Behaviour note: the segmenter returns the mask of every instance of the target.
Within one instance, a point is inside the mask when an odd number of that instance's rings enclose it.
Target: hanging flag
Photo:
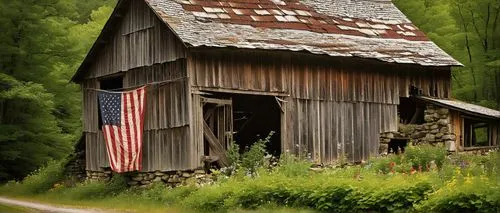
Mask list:
[[[98,91],[98,97],[102,122],[102,129],[105,140],[111,168],[114,171],[120,173],[132,171],[138,171],[142,169],[141,160],[142,162],[142,145],[144,108],[146,95],[145,90],[145,86],[132,91],[118,92]]]

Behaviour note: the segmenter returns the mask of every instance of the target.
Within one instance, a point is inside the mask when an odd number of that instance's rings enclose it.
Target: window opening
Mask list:
[[[479,121],[477,121],[469,119],[464,119],[464,147],[475,147],[492,146],[490,138],[490,125],[487,123]]]
[[[400,103],[398,106],[398,111],[399,119],[401,124],[423,124],[425,123],[424,116],[425,105],[417,101],[413,98],[400,97]]]

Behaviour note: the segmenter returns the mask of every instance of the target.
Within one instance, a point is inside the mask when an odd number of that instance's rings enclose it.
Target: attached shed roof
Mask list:
[[[472,104],[456,100],[440,99],[428,97],[419,96],[418,99],[435,104],[439,105],[446,108],[450,108],[456,110],[461,111],[467,114],[476,114],[484,116],[495,119],[500,119],[500,111],[495,110],[477,105]]]
[[[461,64],[428,39],[425,34],[409,21],[403,13],[389,0],[139,0],[146,2],[163,22],[165,22],[188,48],[199,47],[227,47],[251,49],[297,51],[304,51],[316,54],[344,57],[356,57],[374,59],[390,63],[413,64],[425,66],[461,66]],[[121,15],[118,7],[123,7],[124,3],[132,0],[120,0],[114,14],[103,30],[103,32],[96,43],[103,39],[111,32],[114,24]],[[73,79],[78,80],[82,70],[91,60],[99,46],[95,44],[89,54]]]

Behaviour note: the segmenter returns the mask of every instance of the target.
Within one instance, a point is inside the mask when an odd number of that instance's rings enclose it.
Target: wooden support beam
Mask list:
[[[226,150],[223,147],[219,140],[214,134],[208,125],[204,120],[203,123],[203,133],[208,142],[210,147],[220,159],[219,158],[218,164],[222,167],[228,166],[229,164],[226,154]]]

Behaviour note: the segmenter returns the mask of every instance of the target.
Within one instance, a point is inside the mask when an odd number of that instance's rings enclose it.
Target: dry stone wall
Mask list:
[[[168,186],[172,187],[176,187],[181,185],[192,184],[199,186],[213,183],[212,174],[207,174],[204,170],[200,170],[178,171],[170,171],[166,172],[160,171],[150,172],[146,172],[128,173],[124,175],[128,178],[127,184],[132,187],[147,187],[154,183],[162,183]],[[87,171],[87,180],[92,181],[109,181],[113,174],[109,169],[105,171]]]
[[[451,122],[451,118],[449,109],[439,107],[429,104],[424,112],[424,117],[425,123],[417,125],[400,125],[399,132],[393,132],[381,133],[379,153],[383,155],[388,153],[389,144],[393,138],[408,138],[410,143],[413,145],[420,145],[425,144],[442,145],[446,147],[448,151],[455,151],[455,140],[456,136],[453,132],[453,128]]]

